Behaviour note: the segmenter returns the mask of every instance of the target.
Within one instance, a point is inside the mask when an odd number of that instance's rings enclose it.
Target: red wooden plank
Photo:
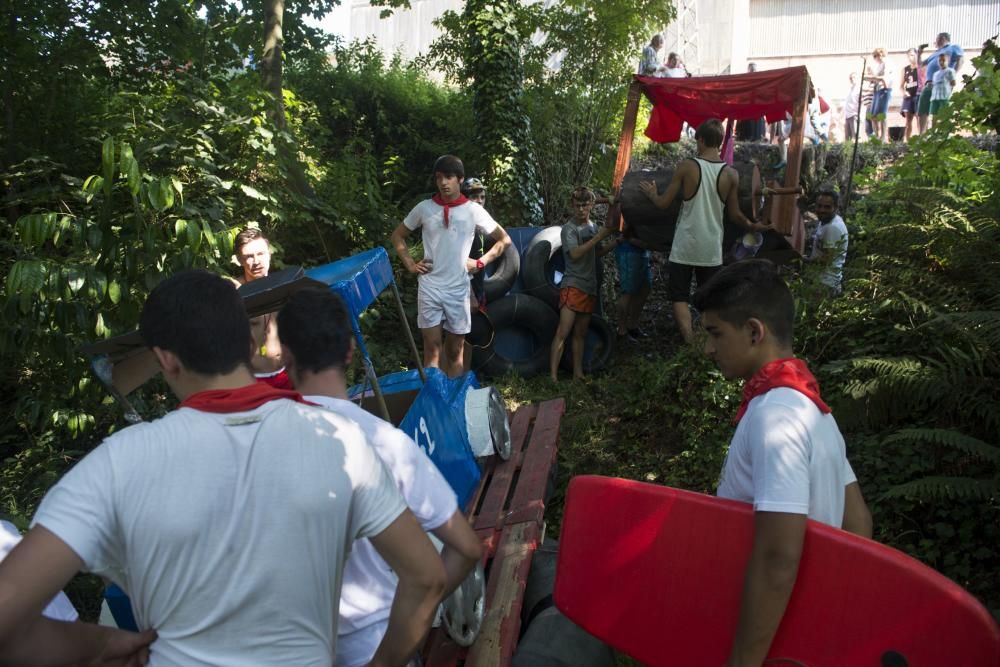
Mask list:
[[[559,423],[565,410],[564,400],[556,399],[537,405],[522,406],[514,414],[511,422],[512,454],[507,462],[493,458],[486,463],[482,481],[470,500],[467,515],[484,547],[483,562],[488,568],[486,614],[482,630],[473,647],[465,649],[452,642],[442,627],[432,630],[424,646],[424,661],[428,667],[508,667],[511,661],[520,631],[520,617],[525,586],[533,555],[541,538],[544,495],[548,474],[557,452]],[[510,507],[504,509],[510,496]],[[520,516],[526,517],[521,521],[515,521]]]
[[[530,426],[538,410],[537,406],[530,405],[519,408],[515,415],[511,430],[512,434],[512,453],[509,460],[497,463],[480,509],[473,525],[476,530],[492,527],[498,528],[503,525],[504,508],[516,470],[520,467],[521,453]]]
[[[522,458],[521,473],[505,521],[509,524],[531,521],[542,522],[545,508],[545,496],[550,470],[555,461],[558,445],[560,422],[565,410],[564,400],[562,398],[543,402],[539,408],[529,443]]]
[[[487,584],[486,612],[482,628],[466,659],[466,667],[505,667],[510,664],[519,637],[524,592],[533,554],[538,545],[542,528],[534,521],[505,526]]]

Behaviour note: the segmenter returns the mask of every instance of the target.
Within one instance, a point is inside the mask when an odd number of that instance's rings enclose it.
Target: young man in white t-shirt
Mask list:
[[[870,538],[872,533],[871,518],[846,455],[845,444],[829,408],[821,399],[818,383],[803,362],[793,357],[794,300],[772,263],[762,260],[747,260],[725,267],[695,293],[692,303],[701,313],[701,324],[706,334],[705,350],[727,379],[744,378],[743,402],[736,416],[738,425],[731,441],[717,495],[754,504],[754,541],[745,576],[739,620],[728,664],[732,667],[760,666],[764,661],[794,587],[808,518]]]
[[[78,620],[78,613],[64,592],[60,591],[48,604],[42,612],[43,616],[55,620],[72,622]],[[1,562],[22,539],[22,535],[15,525],[7,521],[0,520],[0,560]]]
[[[353,353],[353,339],[347,311],[341,299],[328,289],[304,289],[292,295],[278,316],[283,352],[296,386],[308,400],[331,410],[358,423],[377,454],[383,461],[404,499],[424,530],[434,534],[443,544],[441,559],[447,574],[444,596],[448,595],[464,580],[481,556],[481,543],[457,505],[455,493],[434,464],[407,434],[348,400],[345,371]],[[368,664],[386,632],[398,578],[367,540],[357,540],[345,567],[340,603],[336,667],[360,667]]]
[[[838,195],[831,191],[822,191],[816,197],[815,210],[819,223],[814,234],[812,251],[808,261],[820,263],[825,267],[819,280],[829,289],[831,295],[835,296],[841,294],[842,288],[843,268],[846,260],[849,238],[847,226],[841,217],[837,214],[838,206]]]
[[[465,167],[460,159],[450,154],[436,160],[433,171],[438,194],[414,207],[392,234],[391,241],[404,267],[410,272],[418,275],[417,324],[422,333],[425,367],[439,367],[452,378],[462,374],[462,360],[465,336],[471,329],[471,323],[469,275],[482,271],[487,265],[501,256],[510,242],[509,236],[480,205],[469,201],[460,191]],[[470,259],[469,255],[476,229],[494,239],[494,246],[478,260]],[[418,229],[422,230],[424,256],[419,262],[412,259],[407,248],[407,237]],[[444,360],[440,358],[444,331],[449,335],[444,340]]]
[[[341,574],[349,544],[366,536],[407,585],[400,585],[385,641],[372,664],[400,666],[415,649],[432,621],[446,578],[437,553],[404,502],[357,423],[303,401],[299,394],[255,382],[250,370],[251,339],[248,317],[232,282],[205,271],[185,271],[166,279],[150,293],[141,315],[140,334],[160,363],[165,381],[182,403],[164,418],[119,430],[86,456],[47,493],[35,515],[33,528],[0,566],[0,654],[13,665],[88,663],[117,658],[123,663],[162,666],[331,665],[335,656]],[[40,618],[42,607],[81,569],[111,579],[128,593],[142,634],[80,623],[59,623]]]

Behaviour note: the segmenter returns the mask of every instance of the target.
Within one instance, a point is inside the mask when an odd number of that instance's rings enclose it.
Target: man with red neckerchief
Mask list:
[[[727,266],[698,290],[691,301],[700,314],[706,336],[705,349],[727,379],[744,378],[743,400],[735,418],[737,424],[716,495],[751,503],[754,507],[754,543],[746,570],[738,625],[728,665],[732,667],[760,666],[764,661],[794,587],[808,518],[870,538],[872,534],[871,517],[847,458],[844,440],[829,407],[822,400],[818,383],[804,362],[792,356],[792,336],[795,311],[792,295],[770,261],[750,260]]]
[[[471,329],[471,323],[469,275],[482,271],[487,265],[501,256],[511,241],[509,236],[479,204],[471,201],[461,194],[461,184],[464,177],[464,165],[458,157],[446,155],[436,160],[433,170],[437,194],[417,204],[392,233],[391,241],[404,267],[410,272],[418,275],[417,324],[422,333],[425,367],[439,367],[451,377],[461,375],[465,336]],[[470,259],[469,255],[477,229],[495,240],[494,246],[479,259]],[[410,256],[406,242],[409,234],[421,228],[424,257],[418,262]],[[444,360],[440,359],[444,337]]]
[[[140,333],[162,368],[164,379],[182,404],[156,421],[131,426],[114,434],[86,456],[47,493],[35,515],[32,529],[0,566],[0,654],[12,664],[104,664],[197,665],[331,665],[335,656],[341,576],[351,541],[365,536],[400,578],[384,646],[371,665],[403,665],[416,650],[434,615],[446,578],[440,559],[355,422],[303,401],[299,394],[255,382],[249,367],[252,346],[248,318],[233,283],[206,271],[185,271],[166,279],[150,293],[141,315]],[[129,595],[141,634],[79,623],[61,624],[41,618],[41,607],[81,569],[117,582]]]

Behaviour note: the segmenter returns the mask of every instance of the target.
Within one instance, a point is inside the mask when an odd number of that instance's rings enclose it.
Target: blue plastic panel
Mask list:
[[[464,508],[480,480],[481,474],[468,442],[464,411],[464,391],[470,386],[468,378],[471,373],[456,380],[451,380],[439,369],[427,368],[427,382],[416,398],[400,425],[400,429],[409,435],[428,455],[454,490],[460,507]],[[460,410],[458,403],[457,396],[461,397]]]
[[[398,372],[378,377],[379,385],[384,395],[388,395],[396,393],[418,390],[422,387],[419,370],[413,369]],[[365,397],[370,397],[374,394],[370,384],[358,384],[349,388],[348,397],[353,400],[360,395],[363,389],[366,389]]]
[[[129,598],[125,592],[115,584],[111,583],[106,587],[104,595],[105,599],[118,627],[125,630],[138,631],[137,625]]]
[[[357,317],[374,301],[377,296],[393,282],[393,272],[386,250],[381,246],[334,262],[310,269],[305,272],[306,276],[325,283],[342,298],[352,314]]]

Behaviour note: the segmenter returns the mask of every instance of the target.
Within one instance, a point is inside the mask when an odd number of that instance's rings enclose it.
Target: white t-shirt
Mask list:
[[[68,472],[44,497],[34,521],[52,531],[82,558],[86,570],[109,578],[129,593],[139,628],[156,628],[159,638],[152,646],[150,666],[331,665],[334,658],[342,568],[352,540],[381,533],[406,509],[401,497],[357,423],[323,409],[283,399],[273,400],[248,413],[214,414],[183,407],[154,422],[132,426],[112,435]]]
[[[823,414],[809,398],[794,389],[781,387],[754,398],[739,423],[732,439],[717,492],[720,497],[752,503],[755,511],[763,511],[804,514],[810,518],[838,528],[842,527],[846,486],[857,480],[847,460],[845,443],[832,414]]]
[[[312,395],[305,399],[323,406],[357,423],[385,465],[407,504],[424,530],[430,531],[444,524],[458,509],[456,494],[434,464],[409,436],[391,424],[369,413],[352,402],[326,396]],[[398,579],[367,539],[357,540],[345,567],[340,602],[340,616],[337,667],[351,667],[368,664],[383,636],[361,633],[346,635],[388,618]]]
[[[940,69],[933,74],[931,100],[947,100],[951,97],[956,79],[955,70],[949,67],[944,69]]]
[[[664,67],[663,72],[663,76],[667,78],[685,78],[689,75],[685,68],[682,66],[680,67],[671,68],[667,67]]]
[[[78,620],[78,614],[66,594],[60,591],[46,607],[43,611],[43,616],[55,620],[72,622]],[[4,560],[13,548],[21,541],[22,537],[16,526],[6,521],[0,520],[0,561]]]
[[[824,284],[835,289],[840,289],[842,280],[843,270],[846,259],[848,244],[848,230],[841,216],[835,215],[830,222],[817,225],[813,239],[813,248],[811,258],[816,260],[824,251],[834,250],[833,256],[820,278]]]
[[[429,273],[418,276],[418,284],[421,289],[433,289],[441,292],[467,296],[469,288],[469,274],[466,266],[476,229],[489,236],[497,228],[497,224],[481,205],[471,201],[456,207],[449,207],[449,227],[444,226],[444,208],[430,199],[418,203],[402,222],[411,232],[421,227],[425,258],[433,259],[433,267]]]
[[[852,85],[845,99],[844,110],[845,118],[849,119],[857,116],[859,111],[859,100],[860,86],[856,85]]]

